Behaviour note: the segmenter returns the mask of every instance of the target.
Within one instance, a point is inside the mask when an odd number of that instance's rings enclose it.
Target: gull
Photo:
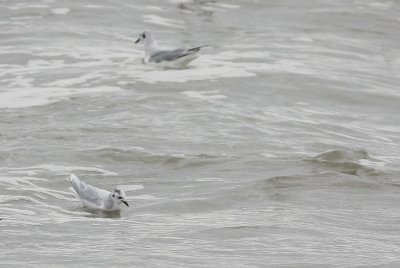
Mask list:
[[[111,192],[91,186],[80,180],[74,174],[70,174],[70,181],[78,197],[82,203],[85,207],[93,209],[97,209],[107,211],[117,211],[121,209],[120,205],[124,204],[129,207],[128,203],[127,203],[125,194],[122,190],[116,189]]]
[[[138,39],[135,41],[135,45],[141,41],[144,41],[145,51],[144,63],[164,63],[172,67],[180,68],[184,68],[192,61],[198,58],[200,49],[209,45],[206,45],[189,48],[167,49],[160,47],[157,43],[153,35],[149,30],[145,30],[144,32],[140,34]]]

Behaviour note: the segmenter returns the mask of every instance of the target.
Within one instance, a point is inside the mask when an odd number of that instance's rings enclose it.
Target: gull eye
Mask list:
[[[115,196],[113,193],[112,197],[114,198]]]
[[[119,197],[119,199],[122,199],[122,197]]]
[[[146,36],[144,32],[142,35],[143,38],[146,38]]]

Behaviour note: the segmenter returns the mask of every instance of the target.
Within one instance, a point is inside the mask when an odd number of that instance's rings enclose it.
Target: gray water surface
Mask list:
[[[57,0],[0,1],[0,219],[0,267],[395,267],[400,266],[400,121],[399,42],[400,11],[398,2],[365,0],[313,1],[201,0],[139,1],[87,0],[75,1]],[[151,29],[165,47],[210,45],[188,69],[178,70],[142,64],[143,47],[132,44],[143,29]],[[69,190],[70,184],[66,179],[72,172],[93,186],[110,190],[118,186],[125,190],[131,207],[118,213],[93,212],[84,208]]]

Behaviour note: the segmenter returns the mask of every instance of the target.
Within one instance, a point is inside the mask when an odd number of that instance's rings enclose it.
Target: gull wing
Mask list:
[[[152,62],[159,63],[165,61],[173,61],[191,54],[192,53],[187,51],[189,50],[183,49],[178,49],[174,50],[167,50],[159,51],[150,56],[149,61]]]
[[[202,47],[209,46],[207,45],[203,46],[202,46],[186,49],[165,50],[158,51],[153,54],[150,56],[149,61],[152,62],[159,63],[165,61],[172,61],[177,60],[186,56],[197,53]]]
[[[101,207],[103,204],[103,200],[107,195],[107,191],[100,189],[97,188],[87,184],[84,182],[79,180],[75,175],[71,175],[70,179],[73,187],[74,189],[77,193],[83,203],[89,203],[94,207]]]

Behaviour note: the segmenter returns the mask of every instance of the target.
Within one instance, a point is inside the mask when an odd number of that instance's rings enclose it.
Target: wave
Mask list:
[[[350,189],[364,189],[375,190],[380,188],[379,182],[369,178],[361,178],[356,176],[352,176],[338,172],[314,172],[316,173],[298,175],[276,176],[271,177],[262,181],[257,184],[256,188],[263,193],[267,193],[271,194],[284,191],[296,191],[294,192],[307,191],[313,189],[339,188]],[[274,197],[275,199],[280,197]]]
[[[155,152],[147,151],[143,148],[139,147],[123,148],[101,147],[100,148],[90,149],[80,151],[81,157],[85,159],[100,158],[102,162],[139,162],[149,164],[178,165],[181,167],[192,167],[201,166],[214,163],[218,161],[222,158],[231,157],[229,156],[206,154],[203,153],[199,154],[187,154],[176,152]]]
[[[324,152],[312,157],[308,157],[302,160],[306,165],[299,163],[298,174],[294,174],[275,176],[270,177],[261,181],[256,184],[256,188],[263,193],[272,193],[277,190],[282,191],[300,189],[305,191],[318,188],[322,189],[329,188],[362,189],[370,189],[377,190],[386,185],[393,184],[391,179],[393,176],[392,171],[385,169],[385,162],[373,157],[366,150],[338,149]]]
[[[74,88],[52,87],[46,87],[36,88],[32,87],[20,88],[14,88],[11,90],[0,92],[0,108],[24,108],[29,107],[46,105],[57,102],[61,100],[65,100],[65,98],[73,95],[86,94],[90,94],[102,92],[114,92],[123,90],[117,87],[101,86],[100,87],[86,88]]]
[[[363,150],[331,150],[305,160],[310,162],[326,171],[334,171],[352,175],[378,175],[381,173],[378,168],[384,167],[386,163],[370,156],[367,151]]]

